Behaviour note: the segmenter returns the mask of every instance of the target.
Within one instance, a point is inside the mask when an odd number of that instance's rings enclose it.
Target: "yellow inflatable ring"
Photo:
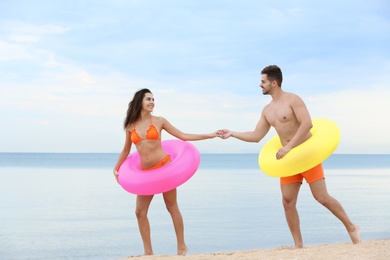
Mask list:
[[[312,137],[305,142],[293,148],[281,159],[276,160],[276,152],[282,147],[278,135],[275,136],[266,143],[259,154],[258,161],[260,169],[266,174],[275,177],[285,177],[295,175],[310,169],[321,163],[333,153],[340,141],[340,130],[336,123],[328,119],[322,118],[312,120],[313,126],[311,130]]]

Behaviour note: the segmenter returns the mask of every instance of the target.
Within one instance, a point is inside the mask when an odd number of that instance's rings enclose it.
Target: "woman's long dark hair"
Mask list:
[[[129,103],[126,117],[124,121],[123,127],[125,129],[130,125],[136,121],[140,116],[141,111],[142,107],[142,101],[146,93],[153,93],[148,89],[145,88],[138,91],[134,94],[133,100]]]

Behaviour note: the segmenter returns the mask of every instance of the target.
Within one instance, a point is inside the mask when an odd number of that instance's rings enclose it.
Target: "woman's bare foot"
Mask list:
[[[186,247],[182,249],[178,249],[177,254],[177,255],[184,256],[185,256],[188,250],[189,249],[185,246]]]
[[[354,224],[354,226],[353,230],[349,231],[348,232],[353,243],[353,244],[357,244],[361,242],[360,231],[360,230],[359,226]]]
[[[149,250],[144,250],[144,256],[153,255],[154,254],[152,249],[147,249]]]

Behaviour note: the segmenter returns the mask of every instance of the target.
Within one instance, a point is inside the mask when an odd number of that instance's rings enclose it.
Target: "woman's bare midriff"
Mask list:
[[[167,154],[163,149],[161,145],[161,141],[159,140],[142,140],[141,142],[136,145],[138,153],[139,151],[141,163],[141,168],[146,169],[153,167],[155,165],[160,162],[163,158],[167,156]]]

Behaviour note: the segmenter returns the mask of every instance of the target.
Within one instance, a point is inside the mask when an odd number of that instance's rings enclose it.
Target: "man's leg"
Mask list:
[[[286,218],[289,228],[294,240],[295,248],[303,248],[303,243],[300,229],[300,225],[299,216],[296,207],[297,199],[301,184],[299,181],[295,183],[287,184],[282,184],[281,187],[283,203]]]
[[[344,225],[348,232],[353,243],[354,244],[361,242],[360,238],[360,234],[358,225],[352,223],[342,206],[336,199],[332,197],[328,194],[326,186],[325,179],[320,180],[316,181],[309,184],[312,193],[315,199],[324,206],[336,216]]]

